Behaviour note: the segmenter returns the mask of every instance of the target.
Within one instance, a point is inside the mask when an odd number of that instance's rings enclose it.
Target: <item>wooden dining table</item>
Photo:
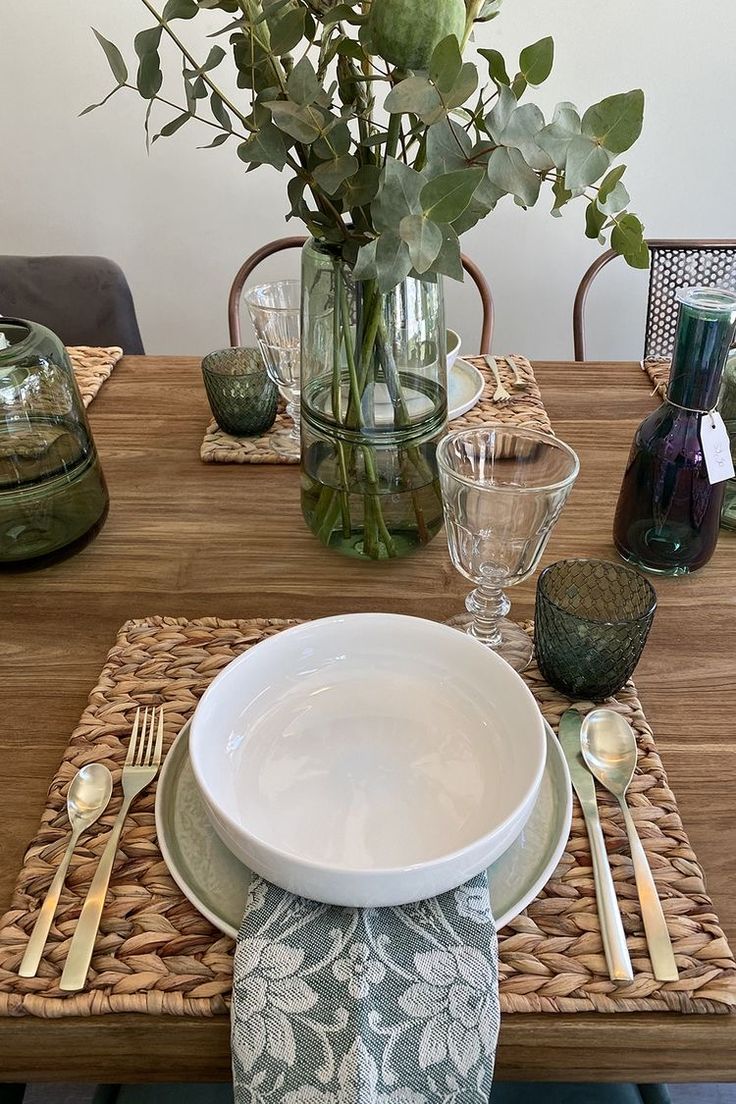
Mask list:
[[[74,557],[42,570],[0,574],[3,644],[0,659],[3,712],[0,754],[0,913],[7,907],[27,843],[35,834],[51,778],[120,625],[129,618],[160,614],[183,617],[313,617],[351,611],[390,611],[444,620],[460,609],[468,584],[451,567],[442,533],[429,548],[398,562],[364,563],[329,552],[307,530],[300,514],[298,469],[290,466],[203,464],[198,455],[208,412],[198,361],[187,357],[124,357],[88,412],[110,490],[110,516],[97,539]],[[707,886],[732,947],[736,941],[736,534],[723,533],[712,562],[694,577],[655,580],[660,607],[635,679],[688,833],[706,874]],[[668,1013],[507,1015],[502,1022],[495,1077],[501,1080],[736,1081],[736,1016]],[[0,1020],[0,1081],[216,1081],[230,1078],[229,1020],[113,1014],[99,1017],[41,1020],[30,1016]],[[636,363],[537,363],[533,365],[553,427],[581,456],[580,478],[547,547],[542,564],[564,557],[616,558],[610,534],[616,497],[635,426],[656,403],[648,380]],[[512,590],[512,617],[524,619],[533,612],[535,578]]]

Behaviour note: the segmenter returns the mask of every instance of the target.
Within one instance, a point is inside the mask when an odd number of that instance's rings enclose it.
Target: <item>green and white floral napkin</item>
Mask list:
[[[460,1104],[488,1104],[500,1018],[498,991],[498,947],[485,872],[453,892],[404,907],[375,909],[341,908],[320,904],[290,894],[257,877],[252,882],[235,952],[231,1034],[235,1104]]]

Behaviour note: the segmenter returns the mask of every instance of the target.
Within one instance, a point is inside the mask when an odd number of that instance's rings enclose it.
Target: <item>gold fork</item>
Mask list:
[[[511,399],[511,395],[502,383],[496,359],[491,354],[485,354],[485,362],[492,372],[496,383],[496,388],[492,397],[492,401],[498,403],[506,403]]]
[[[163,707],[158,708],[158,723],[156,709],[146,707],[141,718],[141,709],[137,709],[125,763],[122,773],[123,803],[112,830],[86,897],[69,950],[60,985],[61,990],[78,990],[84,987],[92,955],[122,828],[131,804],[135,797],[153,781],[160,766],[163,741]]]

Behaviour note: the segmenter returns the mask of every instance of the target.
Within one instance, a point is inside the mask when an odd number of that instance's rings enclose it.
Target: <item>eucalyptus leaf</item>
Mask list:
[[[466,62],[462,66],[457,78],[451,88],[443,96],[444,105],[449,111],[458,108],[472,96],[478,87],[478,75],[475,67],[471,62]]]
[[[605,213],[601,212],[594,198],[588,204],[586,208],[586,227],[585,232],[587,237],[593,239],[598,239],[605,224],[607,217]]]
[[[497,17],[500,11],[502,0],[483,0],[479,10],[475,17],[475,22],[484,22],[489,21]]]
[[[536,137],[536,142],[549,156],[557,169],[564,169],[566,163],[568,148],[572,139],[581,133],[581,119],[574,105],[568,102],[561,102],[556,105],[551,123],[544,127]]]
[[[609,215],[617,214],[627,208],[630,201],[630,196],[624,184],[620,181],[607,191],[605,198],[601,199],[600,190],[597,200],[597,204],[601,211]]]
[[[377,278],[379,291],[385,294],[390,291],[408,275],[412,268],[412,263],[407,244],[401,239],[398,233],[390,231],[381,234],[377,241],[375,258]]]
[[[498,99],[494,107],[484,120],[489,135],[495,143],[499,143],[517,105],[517,100],[510,89],[503,84],[498,91]]]
[[[229,114],[223,103],[222,99],[218,93],[212,92],[210,99],[210,105],[213,116],[219,124],[225,131],[232,131],[232,125]]]
[[[513,79],[511,86],[511,90],[514,96],[518,101],[527,89],[527,82],[523,74],[517,73]]]
[[[283,169],[286,163],[287,147],[281,132],[273,123],[269,122],[265,124],[245,142],[238,146],[237,152],[240,159],[248,163],[263,164],[270,164],[279,171]]]
[[[273,121],[278,128],[299,142],[309,144],[320,136],[322,129],[322,117],[314,108],[293,103],[287,100],[272,101],[267,105],[271,113]]]
[[[119,85],[125,84],[128,79],[128,72],[126,64],[120,51],[115,44],[108,40],[93,28],[93,32],[104,52],[109,65],[115,79]],[[92,105],[86,111],[91,110],[98,105]],[[102,103],[107,102],[103,99]]]
[[[510,86],[511,80],[507,71],[505,61],[501,53],[495,49],[479,49],[478,53],[485,58],[488,63],[490,77],[497,86],[503,85]]]
[[[424,215],[420,213],[407,215],[400,221],[399,234],[402,240],[407,244],[412,265],[415,271],[420,275],[426,272],[432,265],[439,253],[443,243],[443,236],[440,227]]]
[[[609,167],[611,158],[610,154],[595,141],[584,135],[580,135],[573,138],[568,147],[565,165],[565,182],[567,187],[573,191],[591,184],[598,180]]]
[[[425,125],[429,126],[443,118],[446,114],[439,92],[426,75],[415,74],[396,84],[385,100],[384,108],[390,113],[412,113],[417,115]]]
[[[325,161],[349,152],[352,140],[349,128],[342,120],[336,119],[324,128],[323,136],[315,141],[313,149],[315,154]]]
[[[473,227],[489,213],[506,193],[503,189],[491,183],[486,175],[476,190],[470,203],[459,219],[455,221],[453,228],[459,236]]]
[[[582,117],[582,133],[602,146],[612,154],[620,154],[629,149],[640,135],[643,123],[644,95],[640,89],[608,97],[588,109]]]
[[[305,10],[301,8],[294,8],[286,12],[270,29],[270,42],[271,48],[275,54],[282,56],[295,48],[304,36],[305,24]]]
[[[364,22],[364,17],[357,11],[355,6],[345,3],[336,5],[322,14],[321,19],[324,25],[328,26],[337,22],[346,22],[353,25],[359,25]]]
[[[163,80],[158,51],[162,30],[161,25],[141,31],[135,36],[134,45],[135,51],[139,59],[139,64],[136,79],[136,85],[141,96],[146,99],[152,99],[159,93]]]
[[[540,109],[535,104],[527,103],[514,109],[505,128],[497,138],[498,144],[518,148],[527,162],[533,169],[545,171],[553,167],[553,162],[548,153],[541,148],[537,140],[544,127],[544,117]]]
[[[79,114],[79,118],[106,104],[111,97],[121,89],[122,85],[118,84],[99,102],[86,106]]]
[[[646,243],[643,239],[643,226],[635,214],[627,213],[616,219],[611,235],[611,245],[617,252],[621,254],[631,267],[640,268],[647,268],[649,263],[649,252]]]
[[[288,77],[286,86],[289,99],[300,105],[311,105],[317,98],[321,90],[316,73],[308,57],[304,56],[294,67]]]
[[[197,15],[199,8],[195,0],[167,0],[162,14],[162,18],[167,21],[179,18],[184,19],[190,19]],[[163,129],[161,133],[163,136]]]
[[[526,206],[533,206],[536,202],[540,189],[540,180],[536,173],[529,167],[520,152],[513,148],[499,147],[491,154],[488,165],[488,179],[500,189],[515,196]]]
[[[442,93],[448,92],[452,89],[460,74],[463,64],[459,44],[455,35],[451,34],[439,42],[434,50],[430,61],[429,74],[430,79]]]
[[[425,181],[419,172],[394,158],[387,158],[386,163],[382,170],[377,196],[370,205],[374,228],[382,233],[392,231],[398,236],[398,228],[401,221],[406,215],[420,212],[419,196]]]
[[[459,238],[454,228],[448,224],[442,224],[440,228],[442,235],[442,245],[433,265],[433,271],[458,281],[463,281],[463,271]]]
[[[374,239],[369,242],[362,245],[358,251],[357,258],[353,271],[353,278],[358,281],[368,279],[376,279],[378,274],[376,262],[377,239]]]
[[[565,186],[563,174],[558,174],[555,178],[552,187],[554,202],[551,214],[556,217],[561,217],[561,208],[567,204],[573,197],[573,193]]]
[[[329,161],[323,162],[313,170],[312,175],[316,183],[330,195],[334,195],[346,179],[352,176],[359,169],[359,162],[355,156],[348,153],[339,156]]]
[[[426,134],[427,176],[434,176],[465,167],[470,156],[472,145],[469,137],[464,129],[451,119],[447,118],[429,127]]]
[[[437,176],[423,186],[420,196],[420,202],[425,216],[437,223],[452,223],[461,216],[469,204],[477,187],[485,176],[485,171],[483,167],[464,169]]]
[[[604,202],[623,177],[626,167],[624,164],[619,164],[609,171],[601,182],[598,191],[598,203]]]
[[[225,50],[218,45],[213,45],[211,48],[205,61],[198,69],[198,73],[208,72],[217,67],[222,61],[226,55]]]
[[[210,143],[196,147],[199,149],[206,149],[217,148],[228,140],[232,135],[224,133],[218,133]]]
[[[522,50],[519,59],[519,69],[527,85],[537,86],[542,84],[549,76],[553,65],[554,55],[554,45],[552,37],[545,37]]]
[[[379,166],[364,165],[359,168],[357,172],[346,180],[340,190],[340,195],[346,207],[352,209],[368,205],[375,197],[379,188],[380,172]]]

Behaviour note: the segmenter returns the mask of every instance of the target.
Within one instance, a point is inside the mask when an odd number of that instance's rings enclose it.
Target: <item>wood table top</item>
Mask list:
[[[460,609],[468,585],[451,567],[441,534],[427,550],[399,562],[367,564],[326,552],[306,529],[300,514],[298,471],[293,467],[202,464],[199,450],[208,410],[196,359],[150,357],[123,359],[88,411],[112,498],[109,518],[99,537],[76,557],[41,571],[0,575],[4,646],[0,660],[5,715],[0,737],[0,913],[6,908],[25,847],[36,831],[49,783],[120,625],[129,618],[158,614],[192,617],[312,617],[350,611],[385,610],[444,620]],[[708,888],[729,941],[736,947],[736,818],[733,810],[736,791],[736,534],[723,533],[713,560],[698,576],[657,580],[659,607],[636,681],[688,833],[706,873]],[[495,1065],[497,1080],[736,1081],[736,1016],[653,1014],[505,1016]],[[205,1081],[230,1079],[229,1022],[223,1017],[210,1020],[114,1015],[84,1019],[0,1021],[0,1080]],[[615,559],[611,536],[614,507],[634,428],[655,403],[647,379],[636,364],[534,364],[553,428],[581,457],[581,475],[548,545],[542,565],[570,555]],[[535,577],[510,592],[517,620],[532,615]]]

